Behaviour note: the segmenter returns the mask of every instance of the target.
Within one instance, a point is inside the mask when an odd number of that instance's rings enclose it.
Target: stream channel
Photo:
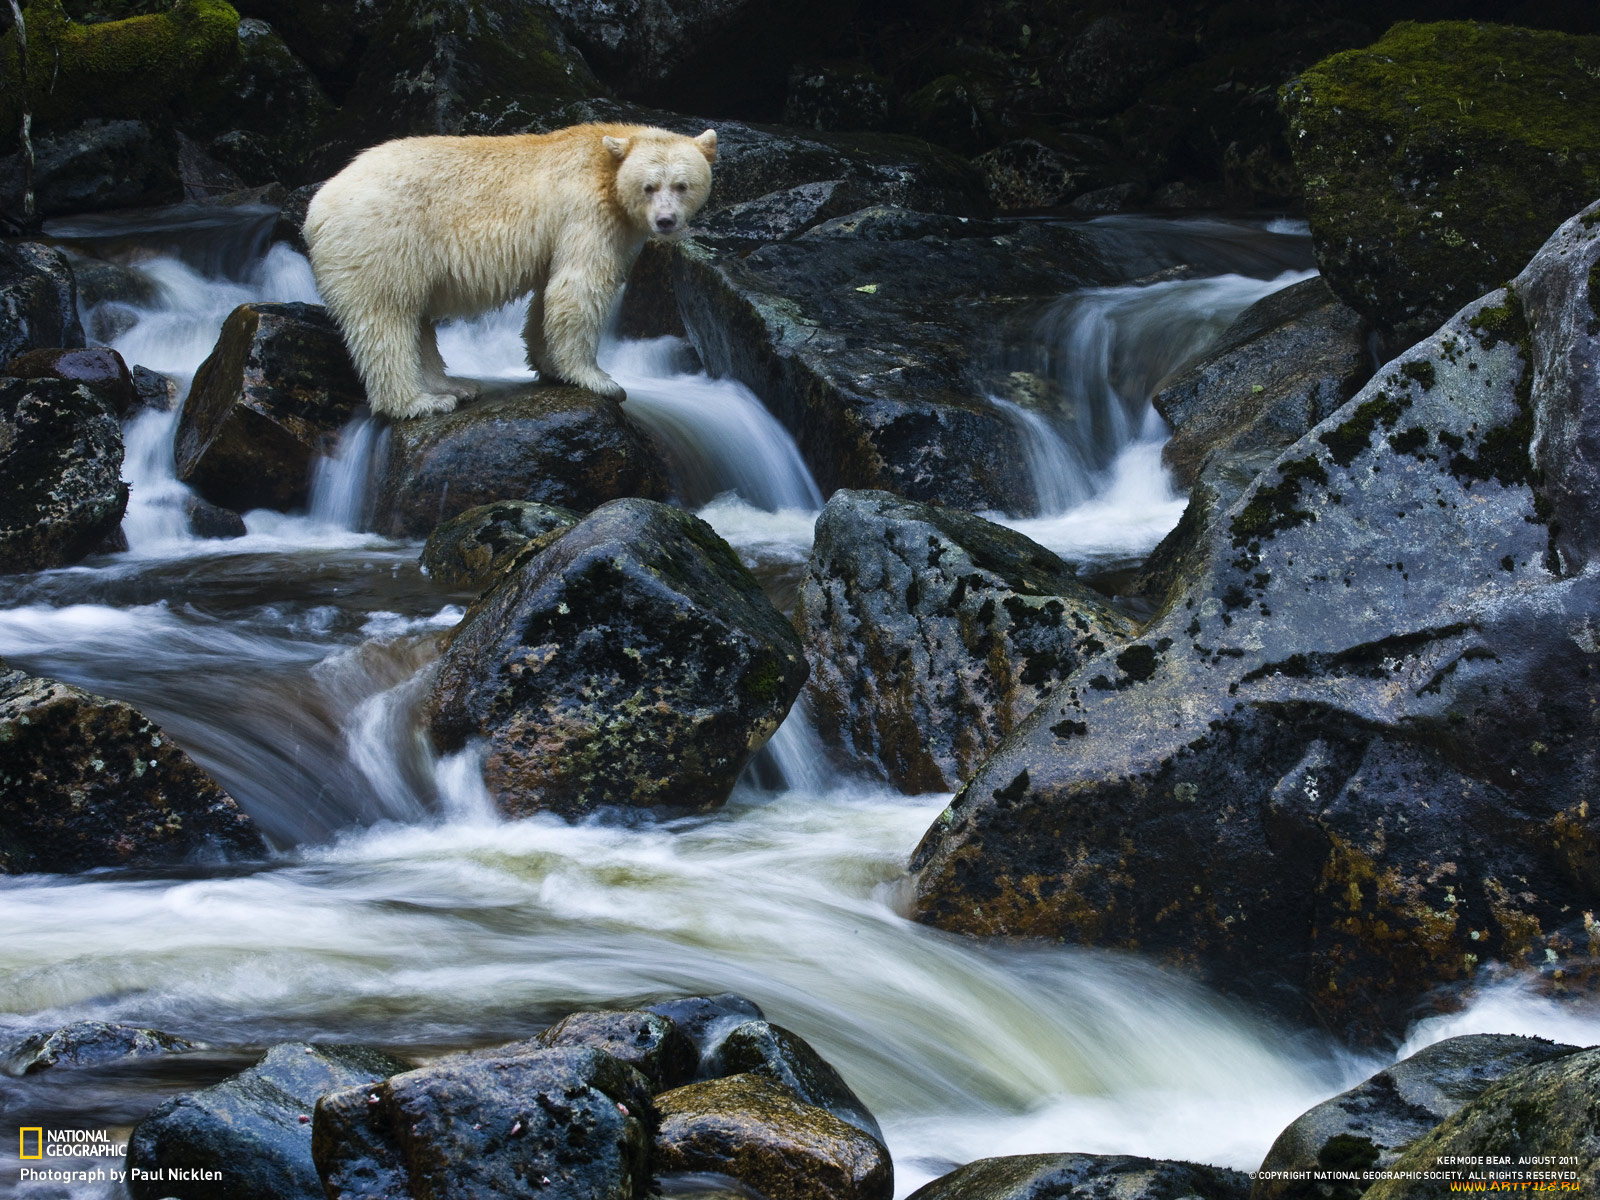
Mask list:
[[[3,1126],[110,1129],[117,1140],[159,1099],[243,1069],[265,1045],[296,1039],[367,1042],[415,1056],[523,1038],[569,1011],[689,994],[737,991],[807,1039],[838,1068],[884,1125],[901,1196],[973,1157],[1052,1151],[1130,1153],[1255,1169],[1275,1135],[1299,1113],[1394,1059],[1352,1053],[1316,1032],[1279,1026],[1141,958],[1064,946],[987,945],[918,925],[900,915],[907,857],[949,796],[906,797],[836,770],[797,707],[720,812],[671,820],[499,819],[469,752],[439,759],[411,720],[418,679],[473,596],[434,584],[417,567],[418,546],[361,531],[384,434],[372,421],[347,430],[338,459],[319,464],[308,513],[251,512],[244,539],[205,542],[188,534],[171,456],[176,414],[144,413],[126,425],[129,551],[34,575],[0,577],[0,653],[11,665],[131,702],[160,724],[251,813],[278,849],[266,863],[0,878],[0,1040],[86,1018],[150,1026],[216,1047],[194,1054],[0,1080]],[[1106,245],[1159,265],[1192,264],[1203,276],[1063,296],[1019,352],[1056,379],[1077,420],[1016,409],[1041,516],[1005,520],[1095,577],[1136,564],[1177,521],[1184,506],[1159,462],[1166,429],[1148,401],[1160,380],[1195,355],[1252,301],[1312,273],[1305,227],[1285,221],[1109,217],[1085,226]],[[790,438],[744,386],[706,377],[681,341],[610,343],[601,361],[628,390],[627,411],[670,449],[676,494],[728,539],[787,611],[823,499]],[[130,265],[147,286],[140,302],[105,302],[84,314],[88,336],[187,386],[231,308],[248,300],[317,300],[307,260],[271,235],[266,213],[183,210],[144,224],[79,220],[50,230],[62,243]],[[1420,1022],[1398,1054],[1465,1031],[1533,1033],[1582,1044],[1600,1041],[1600,1018],[1505,985],[1483,989],[1464,1012]],[[525,379],[517,311],[442,328],[439,344],[453,374]],[[28,1197],[117,1195],[109,1185],[22,1184],[6,1165],[0,1187]]]

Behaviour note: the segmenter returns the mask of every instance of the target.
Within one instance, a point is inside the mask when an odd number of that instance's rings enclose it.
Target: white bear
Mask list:
[[[691,138],[648,126],[588,123],[541,135],[405,138],[369,148],[315,194],[304,227],[317,285],[351,352],[374,412],[402,418],[449,410],[477,390],[472,384],[446,378],[432,323],[440,318],[473,316],[533,292],[524,334],[529,364],[546,380],[564,380],[621,401],[625,392],[595,361],[603,325],[647,236],[676,238],[706,200],[717,150],[713,129]]]

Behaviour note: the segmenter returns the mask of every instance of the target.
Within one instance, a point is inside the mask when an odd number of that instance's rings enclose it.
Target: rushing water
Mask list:
[[[198,1055],[0,1082],[7,1123],[126,1128],[162,1096],[237,1071],[256,1047],[291,1038],[363,1040],[421,1054],[521,1037],[568,1010],[688,993],[738,991],[816,1044],[880,1117],[895,1158],[899,1195],[971,1157],[1038,1151],[1129,1152],[1254,1168],[1277,1131],[1302,1110],[1377,1068],[1312,1033],[1281,1028],[1139,958],[1066,947],[984,945],[917,925],[900,916],[906,857],[948,797],[901,797],[836,772],[801,709],[790,716],[721,813],[691,818],[571,825],[547,817],[508,822],[496,817],[470,752],[439,760],[416,729],[411,706],[440,637],[472,598],[430,582],[415,565],[417,547],[360,532],[383,427],[358,420],[317,474],[308,514],[248,513],[246,538],[205,543],[185,531],[185,489],[172,478],[172,414],[144,414],[127,427],[130,551],[70,569],[0,579],[0,654],[13,664],[131,701],[152,715],[254,815],[278,848],[266,864],[1,879],[0,1036],[91,1018],[147,1024],[211,1044]],[[1182,512],[1158,459],[1163,430],[1148,395],[1250,301],[1304,275],[1304,232],[1217,222],[1162,224],[1121,219],[1095,225],[1142,272],[1187,262],[1206,277],[1079,293],[1045,314],[1027,362],[1055,384],[1056,407],[1013,409],[1027,433],[1043,517],[1011,522],[1072,557],[1116,561],[1145,553]],[[789,437],[745,387],[699,373],[680,342],[611,345],[605,364],[629,391],[628,411],[669,449],[674,488],[736,546],[780,598],[792,590],[822,498]],[[129,360],[190,379],[231,306],[245,299],[314,300],[305,260],[281,244],[262,254],[258,225],[245,222],[249,255],[217,248],[139,259],[156,299],[89,315]],[[1465,1013],[1420,1024],[1406,1049],[1474,1028],[1540,1032],[1578,1042],[1600,1040],[1595,1018],[1504,987],[1488,991]],[[450,369],[480,378],[524,378],[516,308],[440,331]],[[105,253],[124,253],[129,240],[101,227]]]

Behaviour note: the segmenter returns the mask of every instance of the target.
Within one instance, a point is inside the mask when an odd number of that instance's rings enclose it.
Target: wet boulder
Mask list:
[[[59,379],[86,386],[99,395],[119,418],[127,416],[140,406],[140,397],[129,369],[118,352],[108,347],[92,347],[35,349],[12,359],[5,371],[7,375],[27,379]]]
[[[1024,1155],[983,1159],[971,1162],[917,1190],[909,1200],[1093,1200],[1113,1196],[1121,1200],[1243,1200],[1250,1192],[1250,1177],[1241,1171],[1192,1163],[1117,1155],[1068,1154]]]
[[[888,1200],[893,1194],[893,1173],[889,1155],[877,1139],[824,1110],[802,1101],[786,1088],[758,1075],[741,1074],[692,1084],[659,1095],[656,1100],[661,1120],[655,1140],[655,1167],[661,1173],[716,1174],[733,1177],[769,1200]]]
[[[1264,464],[1351,398],[1373,371],[1363,319],[1333,296],[1320,276],[1285,288],[1251,305],[1222,333],[1200,360],[1163,385],[1153,398],[1155,408],[1174,429],[1162,456],[1181,484],[1191,484],[1207,473],[1235,481],[1234,495]]]
[[[263,855],[266,847],[249,816],[155,725],[128,704],[89,693],[62,682],[29,676],[0,666],[0,863],[3,873],[79,871],[108,866],[149,866],[185,860]]]
[[[862,198],[853,185],[842,179],[803,184],[725,207],[695,225],[694,234],[696,241],[722,251],[744,252],[772,242],[788,241],[816,225],[859,209]]]
[[[646,1081],[631,1067],[593,1048],[561,1048],[528,1053],[453,1056],[373,1084],[357,1084],[327,1093],[316,1103],[311,1150],[328,1199],[349,1200],[371,1196],[446,1196],[463,1200],[490,1200],[502,1196],[547,1194],[583,1200],[642,1200],[650,1190],[650,1126],[654,1115]]]
[[[914,910],[920,919],[966,933],[1032,936],[1133,949],[1197,969],[1212,982],[1364,1040],[1385,1038],[1493,963],[1586,988],[1591,935],[1582,916],[1600,901],[1600,830],[1589,810],[1598,771],[1592,717],[1600,697],[1600,643],[1590,633],[1600,580],[1566,566],[1584,536],[1553,520],[1553,495],[1582,508],[1574,487],[1584,462],[1531,443],[1592,381],[1553,369],[1569,359],[1535,350],[1573,310],[1533,306],[1531,297],[1572,293],[1600,257],[1600,229],[1576,217],[1510,287],[1483,297],[1381,371],[1351,400],[1287,449],[1212,524],[1161,614],[1132,643],[1099,656],[1068,677],[975,774],[917,848]]]
[[[817,523],[814,549],[801,584],[797,618],[814,671],[806,690],[820,732],[857,762],[910,793],[953,789],[969,776],[1059,682],[1089,658],[1132,637],[1136,626],[1083,584],[1057,556],[1019,533],[959,510],[908,501],[886,493],[840,490],[831,497]]]
[[[87,384],[52,378],[26,379],[0,377],[0,572],[37,571],[78,562],[118,531],[128,498],[127,485],[122,482],[123,442],[116,414],[99,391]]]
[[[669,1019],[691,1041],[700,1057],[699,1075],[706,1078],[717,1073],[710,1068],[711,1057],[723,1038],[734,1028],[750,1020],[763,1021],[764,1013],[755,1003],[732,993],[724,993],[711,996],[684,997],[660,1002],[647,1006],[648,1011]]]
[[[1462,305],[1517,273],[1557,226],[1600,193],[1600,81],[1587,65],[1600,60],[1600,38],[1472,22],[1400,23],[1369,48],[1338,53],[1301,74],[1284,89],[1282,101],[1319,265],[1333,292],[1404,346],[1426,334]]]
[[[180,390],[176,380],[166,375],[142,366],[134,366],[130,373],[137,399],[135,410],[127,415],[135,415],[143,411],[171,412],[177,409],[181,401]]]
[[[237,307],[225,321],[216,347],[199,368],[181,414],[175,438],[176,475],[211,502],[240,511],[256,507],[287,509],[303,506],[309,498],[312,467],[317,457],[334,453],[341,430],[365,402],[365,393],[336,328],[321,306],[299,303],[250,303]]]
[[[517,500],[585,512],[621,496],[666,497],[665,475],[654,445],[627,417],[625,405],[576,387],[527,384],[497,387],[452,412],[397,422],[389,428],[386,462],[377,500],[377,529],[392,537],[425,537],[440,524],[479,506]]]
[[[537,1036],[536,1043],[544,1048],[587,1047],[601,1051],[639,1071],[654,1092],[677,1087],[693,1079],[700,1058],[694,1044],[669,1018],[648,1011],[608,1010],[573,1013]]]
[[[93,118],[64,131],[39,137],[35,146],[35,207],[40,219],[79,213],[98,212],[113,208],[176,203],[184,199],[177,141],[170,130],[142,120]],[[21,214],[21,157],[12,155],[0,161],[0,205],[11,214]]]
[[[1499,1080],[1524,1067],[1574,1053],[1578,1048],[1535,1038],[1496,1034],[1455,1037],[1429,1046],[1304,1113],[1280,1134],[1269,1150],[1251,1190],[1251,1200],[1355,1200],[1365,1192],[1371,1180],[1318,1181],[1311,1172],[1390,1170],[1408,1147]]]
[[[238,513],[211,503],[198,496],[191,494],[184,498],[184,510],[192,533],[198,538],[222,540],[245,536],[248,531],[243,519]]]
[[[727,1034],[707,1059],[707,1073],[714,1077],[749,1074],[775,1081],[806,1103],[821,1108],[883,1143],[882,1129],[869,1110],[838,1073],[804,1039],[784,1028],[759,1019],[739,1024]]]
[[[1434,1168],[1452,1159],[1480,1177],[1493,1178],[1496,1163],[1527,1176],[1529,1169],[1555,1174],[1567,1182],[1567,1190],[1586,1192],[1600,1184],[1600,1049],[1589,1048],[1520,1069],[1500,1080],[1415,1142],[1394,1164],[1391,1175],[1376,1182],[1366,1194],[1372,1200],[1445,1197],[1452,1193],[1451,1181]]]
[[[1023,438],[1012,416],[986,398],[997,385],[989,354],[1008,329],[1030,324],[1039,307],[1068,289],[1117,279],[1081,230],[1062,224],[1035,222],[1000,225],[879,206],[825,222],[789,241],[760,247],[742,258],[686,243],[674,258],[674,286],[685,326],[708,370],[748,384],[792,434],[825,495],[839,488],[873,488],[961,508],[1030,512],[1036,502],[1024,470]]]
[[[0,1051],[0,1070],[13,1075],[33,1075],[59,1066],[76,1067],[134,1058],[146,1058],[196,1049],[196,1043],[152,1029],[94,1021],[81,1021],[53,1030],[31,1035]]]
[[[507,501],[474,507],[439,525],[429,536],[418,560],[430,577],[449,586],[484,588],[525,552],[537,552],[582,519],[579,514],[567,509],[531,501]]]
[[[36,348],[84,346],[84,335],[77,309],[77,295],[72,272],[62,252],[38,243],[0,241],[0,362],[7,362],[19,355]]]
[[[425,709],[435,743],[447,753],[479,738],[486,743],[484,778],[502,811],[518,816],[541,810],[576,818],[604,804],[703,810],[722,805],[743,767],[779,725],[807,676],[798,637],[727,544],[699,518],[656,502],[623,499],[601,507],[482,596],[452,633]]]
[[[174,1097],[157,1106],[133,1130],[128,1142],[128,1187],[135,1200],[156,1200],[173,1195],[164,1168],[220,1172],[220,1178],[185,1181],[181,1195],[187,1200],[321,1200],[324,1194],[313,1157],[311,1116],[320,1096],[350,1086],[369,1088],[412,1065],[380,1051],[363,1046],[286,1043],[271,1048],[254,1066],[213,1086]]]

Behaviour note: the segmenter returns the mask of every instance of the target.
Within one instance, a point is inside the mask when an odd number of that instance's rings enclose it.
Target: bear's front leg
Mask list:
[[[626,400],[625,390],[596,364],[602,329],[623,283],[619,273],[610,269],[597,278],[590,272],[568,268],[553,272],[543,296],[545,354],[539,361],[540,372],[548,381],[562,380],[618,401]]]

